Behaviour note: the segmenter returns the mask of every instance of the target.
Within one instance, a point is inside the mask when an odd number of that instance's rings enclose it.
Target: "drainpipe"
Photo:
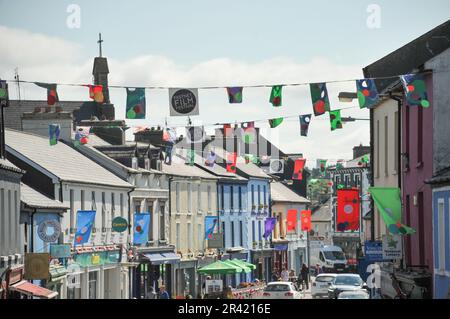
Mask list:
[[[30,252],[34,252],[34,215],[35,215],[37,211],[36,207],[31,214],[30,219],[31,236],[30,241]]]
[[[128,238],[130,239],[129,243],[127,243],[128,248],[131,248],[131,198],[130,193],[135,190],[134,186],[130,191],[127,192],[128,200]],[[128,277],[129,283],[129,298],[132,299],[133,297],[133,287],[132,283],[133,275],[132,267],[128,267],[129,271],[129,279]],[[127,260],[128,258],[128,250],[127,248],[126,252]]]
[[[370,108],[370,145],[371,167],[371,171],[370,186],[374,187],[374,174],[375,176],[373,161],[374,163],[374,110]],[[371,214],[371,241],[375,241],[375,211],[374,202],[372,196],[370,196]]]

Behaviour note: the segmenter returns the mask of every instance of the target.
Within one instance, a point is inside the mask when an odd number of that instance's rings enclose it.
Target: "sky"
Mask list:
[[[32,1],[18,0],[12,1],[0,0],[0,79],[12,79],[17,66],[21,80],[62,83],[91,83],[93,58],[98,55],[97,33],[102,32],[104,56],[108,57],[110,85],[182,87],[223,86],[317,82],[362,78],[363,68],[449,19],[450,2],[446,0],[413,1],[397,0],[294,1],[234,0],[223,2],[207,0],[126,1],[106,0],[89,1],[81,0],[62,1],[48,0]],[[344,124],[344,129],[331,132],[328,115],[312,118],[308,137],[300,137],[298,117],[289,118],[278,128],[270,130],[267,121],[256,122],[262,132],[286,153],[302,153],[309,160],[307,166],[314,166],[317,158],[327,158],[332,162],[338,159],[351,159],[353,145],[369,144],[369,120]],[[243,104],[228,104],[225,89],[199,90],[200,115],[192,118],[194,124],[206,124],[252,120],[312,113],[312,109],[308,86],[283,87],[283,107],[274,109],[269,103],[270,88],[245,88]],[[128,126],[164,124],[166,120],[169,126],[181,126],[187,123],[185,118],[169,117],[167,90],[146,90],[147,116],[145,120],[127,120]],[[328,84],[328,88],[332,109],[355,107],[342,111],[342,115],[368,119],[368,111],[359,109],[356,102],[340,103],[336,97],[340,91],[355,91],[354,81]],[[85,88],[58,86],[60,100],[89,100]],[[116,108],[116,118],[125,118],[125,89],[110,89],[110,96]],[[45,91],[32,84],[21,84],[21,99],[45,99]],[[17,89],[11,84],[10,94],[13,99],[17,96]],[[214,127],[207,125],[207,131],[211,134]],[[127,137],[132,138],[131,130]]]

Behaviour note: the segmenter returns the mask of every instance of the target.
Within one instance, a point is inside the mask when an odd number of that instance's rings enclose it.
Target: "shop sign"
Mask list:
[[[383,254],[383,259],[393,260],[394,259],[402,259],[403,255],[402,243],[402,239],[400,235],[384,235],[383,238],[382,242]]]
[[[118,216],[119,217],[115,217],[112,221],[112,231],[121,233],[127,230],[128,224],[127,220],[125,218]]]
[[[59,237],[61,232],[61,228],[60,223],[56,220],[48,220],[41,222],[38,226],[37,233],[39,238],[43,241],[47,243],[50,242],[55,242],[57,241]]]
[[[367,261],[379,262],[383,261],[383,246],[381,241],[366,241],[364,246],[365,252],[365,256]]]
[[[223,280],[206,280],[205,283],[206,293],[210,294],[213,293],[222,292],[223,290]]]
[[[52,258],[70,258],[71,256],[71,245],[69,244],[51,244],[50,247],[50,254]]]
[[[208,248],[224,248],[223,237],[223,233],[213,233],[209,239],[208,240]]]
[[[33,280],[48,279],[49,275],[49,269],[50,253],[25,253],[25,279],[29,280]]]

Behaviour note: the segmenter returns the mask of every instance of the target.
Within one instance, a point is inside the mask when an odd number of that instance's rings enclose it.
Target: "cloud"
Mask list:
[[[288,119],[277,129],[269,129],[266,121],[256,123],[262,130],[262,134],[273,139],[274,143],[287,153],[302,153],[311,160],[307,165],[314,166],[316,158],[328,158],[332,159],[351,158],[353,146],[369,143],[369,121],[346,123],[344,129],[331,132],[328,115],[313,117],[308,138],[301,137],[299,131],[298,114],[312,113],[309,87],[304,85],[283,88],[283,107],[273,108],[269,103],[270,88],[243,88],[244,103],[229,105],[224,88],[203,90],[199,92],[200,116],[191,118],[196,124],[207,124],[259,120],[283,116],[296,116]],[[260,62],[248,63],[223,57],[210,60],[188,67],[179,64],[163,56],[144,55],[126,60],[119,60],[112,57],[108,58],[110,72],[109,79],[110,85],[138,86],[162,86],[185,87],[223,86],[316,82],[361,78],[361,66],[351,65],[337,65],[326,59],[319,57],[311,59],[308,63],[300,64],[287,57],[278,57]],[[77,44],[58,38],[0,26],[0,32],[7,36],[6,41],[0,42],[2,57],[0,61],[0,76],[10,78],[15,67],[19,67],[21,79],[26,80],[65,83],[90,83],[92,76],[92,68],[93,58],[81,60],[83,48]],[[147,120],[126,121],[130,125],[163,125],[166,119],[169,125],[182,126],[186,124],[186,118],[169,118],[167,90],[146,90],[147,104]],[[340,104],[336,97],[340,91],[355,91],[355,83],[352,81],[328,84],[329,93],[332,109],[343,108],[357,105],[357,100],[353,103]],[[61,100],[88,100],[87,88],[59,86],[58,91]],[[111,99],[116,108],[116,118],[124,118],[126,97],[124,89],[110,88]],[[22,84],[22,99],[45,99],[45,91],[31,84]],[[368,119],[368,111],[354,108],[342,111],[342,115]],[[211,134],[214,128],[208,125],[207,130]],[[11,95],[15,94],[13,89]]]

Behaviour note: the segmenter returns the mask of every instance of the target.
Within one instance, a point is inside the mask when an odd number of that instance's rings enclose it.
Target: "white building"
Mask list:
[[[95,223],[93,227],[89,243],[74,248],[72,257],[74,262],[81,267],[74,267],[80,275],[80,280],[68,285],[67,297],[96,299],[111,298],[128,298],[129,292],[128,269],[121,266],[123,247],[127,242],[126,234],[112,233],[111,228],[111,221],[116,216],[121,216],[129,220],[128,192],[132,191],[132,185],[116,176],[75,150],[70,146],[60,142],[56,145],[50,147],[48,138],[32,134],[11,130],[6,130],[6,149],[8,159],[26,172],[22,180],[26,183],[50,198],[56,199],[70,207],[69,213],[64,215],[61,224],[63,232],[61,243],[73,243],[76,230],[76,218],[78,210],[92,210],[96,211]]]

